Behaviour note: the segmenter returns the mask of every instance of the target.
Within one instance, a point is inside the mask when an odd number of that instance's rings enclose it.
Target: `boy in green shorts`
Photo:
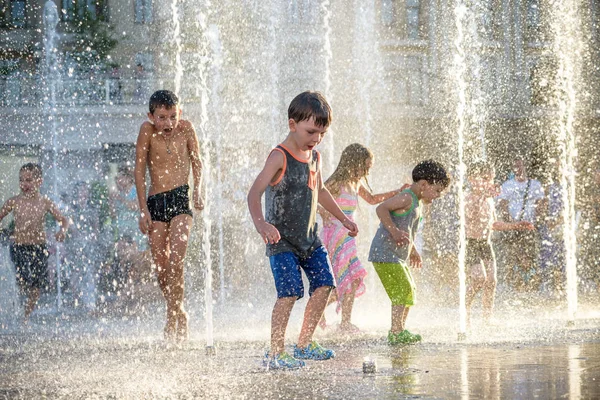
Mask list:
[[[418,164],[412,171],[413,184],[407,189],[380,204],[376,210],[378,216],[381,222],[372,242],[369,255],[369,259],[374,265],[376,271],[392,303],[392,322],[388,337],[388,342],[393,345],[407,343],[414,343],[421,340],[421,336],[409,332],[405,327],[410,306],[414,305],[415,299],[415,286],[408,265],[418,268],[422,266],[421,258],[414,246],[414,241],[420,217],[419,204],[421,200],[427,204],[440,197],[441,193],[448,185],[450,180],[444,167],[438,162],[431,160],[427,160]]]

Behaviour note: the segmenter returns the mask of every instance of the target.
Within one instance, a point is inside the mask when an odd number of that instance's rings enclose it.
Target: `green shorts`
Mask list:
[[[373,265],[393,305],[404,305],[411,306],[415,304],[415,294],[416,288],[408,266],[401,263],[382,263],[374,262]]]

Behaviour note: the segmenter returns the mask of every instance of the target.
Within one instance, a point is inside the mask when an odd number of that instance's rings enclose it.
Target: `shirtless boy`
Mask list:
[[[503,231],[515,230],[520,231],[534,230],[533,224],[527,221],[506,222],[498,221],[496,217],[493,198],[500,194],[500,188],[494,184],[495,170],[491,164],[483,161],[478,161],[469,166],[467,173],[467,177],[470,187],[465,199],[466,235],[467,240],[466,247],[466,265],[470,268],[471,274],[466,296],[467,320],[470,325],[471,307],[478,292],[483,290],[483,314],[486,321],[490,320],[492,314],[497,280],[497,274],[496,263],[491,241],[492,230]]]
[[[24,306],[24,320],[26,324],[39,299],[42,289],[48,286],[47,268],[48,254],[46,242],[46,233],[44,227],[46,214],[50,213],[59,223],[60,229],[55,235],[56,241],[63,242],[68,225],[68,219],[62,215],[58,208],[49,198],[41,195],[39,191],[42,183],[42,169],[38,164],[28,163],[20,167],[19,178],[20,194],[8,199],[0,210],[0,221],[12,211],[15,225],[14,239],[11,249],[11,256],[15,264],[17,284],[21,293],[26,299]]]
[[[186,340],[188,336],[188,317],[184,307],[184,260],[192,223],[192,212],[190,205],[188,182],[191,168],[193,179],[193,207],[201,211],[204,207],[200,192],[202,166],[199,154],[199,143],[194,129],[190,121],[182,120],[177,96],[168,90],[159,90],[151,96],[149,103],[148,121],[142,124],[136,144],[135,181],[138,200],[141,213],[139,223],[141,232],[148,235],[159,284],[166,301],[167,313],[164,333],[166,339]],[[150,176],[150,188],[146,200],[146,167]]]

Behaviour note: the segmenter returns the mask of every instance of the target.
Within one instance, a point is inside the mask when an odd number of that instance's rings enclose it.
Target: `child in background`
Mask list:
[[[352,311],[355,298],[361,296],[365,291],[364,279],[367,273],[357,256],[357,245],[354,237],[348,235],[348,231],[341,222],[322,208],[318,209],[323,218],[323,227],[322,238],[329,254],[337,286],[328,302],[338,301],[337,312],[342,312],[342,319],[339,330],[346,333],[352,333],[360,331],[351,321]],[[363,145],[356,143],[348,146],[342,152],[338,166],[325,183],[326,187],[330,192],[344,213],[350,220],[354,221],[354,213],[357,208],[359,196],[372,205],[380,203],[400,192],[399,190],[378,194],[373,194],[366,178],[373,163],[373,153]],[[323,316],[320,325],[325,327],[325,320]]]
[[[410,333],[405,327],[409,309],[415,302],[415,285],[407,264],[420,269],[422,265],[421,258],[414,246],[414,242],[420,218],[419,203],[422,199],[427,204],[440,197],[441,193],[448,185],[450,180],[446,171],[440,163],[432,160],[428,160],[420,163],[413,169],[412,174],[413,184],[407,189],[383,202],[377,207],[376,211],[381,223],[372,242],[369,257],[369,261],[373,262],[376,271],[392,303],[391,328],[388,335],[388,342],[392,345],[420,342],[421,336]]]
[[[495,171],[491,164],[482,161],[473,163],[468,169],[467,176],[470,187],[465,199],[466,256],[465,264],[470,267],[471,274],[466,296],[467,322],[470,326],[471,307],[477,293],[483,289],[483,314],[486,321],[492,316],[497,279],[496,263],[491,241],[491,230],[503,231],[514,230],[535,230],[534,226],[531,222],[525,221],[510,222],[496,221],[495,209],[493,199],[500,194],[500,188],[494,184]]]
[[[20,292],[27,298],[24,307],[24,321],[26,324],[38,301],[42,290],[48,286],[48,252],[44,227],[45,217],[49,213],[58,221],[60,229],[55,235],[56,241],[63,242],[68,224],[68,219],[62,215],[57,206],[48,198],[41,195],[39,191],[43,180],[41,167],[37,164],[29,163],[22,166],[19,173],[20,194],[7,200],[0,210],[0,221],[12,211],[15,225],[14,232],[14,242],[11,246],[11,255],[15,265],[17,282]]]

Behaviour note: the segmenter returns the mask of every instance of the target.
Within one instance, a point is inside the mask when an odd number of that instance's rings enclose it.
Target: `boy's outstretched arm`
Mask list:
[[[194,188],[193,197],[193,202],[195,210],[204,210],[204,202],[201,194],[202,174],[202,164],[200,154],[199,142],[195,131],[191,123],[189,125],[189,134],[187,143],[191,164]]]
[[[14,208],[15,202],[14,198],[9,198],[3,205],[1,209],[0,207],[0,223]]]
[[[60,227],[59,231],[55,235],[56,241],[60,242],[64,241],[69,224],[69,219],[64,215],[61,212],[54,202],[48,199],[48,211],[55,219],[58,223]]]
[[[393,222],[390,213],[393,211],[406,211],[411,207],[413,199],[409,193],[400,193],[381,203],[376,209],[376,213],[382,224],[399,246],[407,246],[410,242],[409,233],[399,230]]]
[[[261,236],[264,242],[272,244],[276,243],[281,239],[280,234],[276,227],[266,222],[262,209],[262,204],[261,200],[262,196],[269,184],[279,177],[284,165],[284,155],[279,151],[272,151],[267,160],[264,167],[255,180],[249,191],[247,198],[249,210],[256,229]]]
[[[153,128],[149,122],[144,122],[141,127],[136,144],[136,156],[134,172],[135,183],[139,206],[140,214],[139,225],[140,229],[143,234],[148,234],[152,226],[152,222],[147,205],[146,198],[146,169],[151,136]]]
[[[348,235],[353,237],[357,236],[358,232],[358,228],[356,224],[347,217],[343,212],[329,191],[323,183],[322,178],[321,170],[319,165],[318,177],[317,175],[319,193],[318,194],[318,203],[328,212],[341,222],[345,228],[349,230]]]

